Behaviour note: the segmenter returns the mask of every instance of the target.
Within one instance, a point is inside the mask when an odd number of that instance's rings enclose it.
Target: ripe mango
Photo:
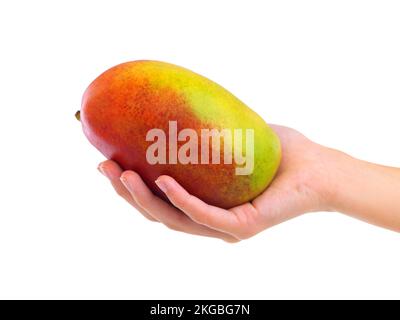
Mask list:
[[[181,67],[163,62],[142,60],[120,64],[104,72],[89,85],[83,96],[81,109],[78,113],[85,135],[92,144],[109,159],[116,161],[125,170],[131,169],[139,173],[150,189],[156,194],[165,199],[165,195],[159,190],[154,181],[161,175],[169,175],[176,179],[187,191],[210,204],[225,208],[229,208],[252,200],[270,184],[279,166],[281,155],[280,140],[263,119],[232,94],[216,83],[200,75]],[[149,140],[149,130],[159,129],[166,133],[167,144],[172,143],[171,124],[175,125],[175,134],[186,128],[198,134],[199,140],[194,149],[179,150],[188,140],[182,139],[177,142],[177,151],[167,146],[165,150],[158,149],[154,154],[166,152],[167,161],[156,163],[149,161],[147,157],[150,148],[158,139]],[[231,139],[223,140],[218,151],[218,145],[211,141],[207,148],[202,149],[200,142],[204,129],[243,131],[242,149],[240,153],[244,158],[251,153],[253,165],[249,174],[238,174],[238,168],[244,166],[243,161],[239,164],[235,157],[231,162],[225,160],[223,151],[229,150],[233,156],[235,145],[239,137],[232,133]],[[198,162],[184,163],[176,159],[177,155],[185,155],[191,151],[198,151]],[[220,163],[213,163],[213,153],[220,154]],[[253,149],[249,150],[251,137],[243,133],[253,132]]]

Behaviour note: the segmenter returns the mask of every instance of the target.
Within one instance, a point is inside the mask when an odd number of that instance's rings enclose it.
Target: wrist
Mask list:
[[[353,175],[356,173],[360,160],[358,160],[345,153],[338,150],[325,147],[323,147],[323,157],[321,157],[321,165],[323,173],[320,180],[321,185],[320,189],[321,201],[321,210],[327,211],[347,212],[346,204],[347,205],[346,195],[347,196],[353,192],[355,192],[350,190],[353,179]]]
[[[327,170],[326,189],[327,198],[326,206],[328,211],[335,211],[345,213],[350,213],[352,209],[351,206],[353,202],[352,197],[359,192],[356,186],[362,173],[364,166],[364,162],[345,153],[334,149],[328,149],[329,159],[329,167]]]

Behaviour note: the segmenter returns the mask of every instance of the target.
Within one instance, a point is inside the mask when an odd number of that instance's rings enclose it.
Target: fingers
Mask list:
[[[121,177],[121,181],[130,193],[137,204],[156,219],[164,224],[171,229],[197,235],[220,238],[228,242],[236,242],[239,240],[230,235],[209,228],[201,224],[196,223],[187,216],[172,206],[153,194],[138,174],[132,171],[125,171]]]
[[[101,163],[98,168],[101,173],[109,179],[111,183],[118,195],[119,195],[123,198],[139,211],[142,215],[151,221],[158,221],[138,205],[133,198],[130,193],[122,183],[120,177],[123,171],[118,164],[110,160],[108,160]]]
[[[216,231],[194,222],[188,217],[181,212],[153,194],[147,187],[142,180],[139,175],[132,171],[125,172],[125,174],[118,164],[111,160],[107,160],[99,165],[99,171],[109,179],[116,192],[133,206],[147,218],[152,221],[158,221],[163,223],[171,229],[186,232],[192,234],[219,238],[228,242],[237,242],[238,239],[222,232]]]
[[[156,183],[159,187],[167,196],[174,206],[181,210],[194,221],[200,224],[219,231],[228,233],[234,236],[238,234],[240,227],[236,215],[229,211],[213,206],[207,204],[198,198],[190,194],[171,177],[167,176],[160,176],[156,181]]]

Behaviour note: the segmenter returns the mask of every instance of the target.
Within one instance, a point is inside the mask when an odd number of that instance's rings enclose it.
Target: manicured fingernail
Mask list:
[[[163,181],[157,180],[155,180],[155,182],[160,189],[165,193],[167,193],[168,189],[168,188],[167,184]]]

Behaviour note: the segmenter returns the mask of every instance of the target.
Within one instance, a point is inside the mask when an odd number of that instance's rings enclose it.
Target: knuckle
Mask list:
[[[216,220],[214,214],[208,208],[208,204],[201,212],[197,212],[197,213],[195,216],[195,221],[200,224],[213,227],[217,226]]]
[[[190,202],[190,197],[191,197],[188,193],[187,195],[179,197],[178,196],[175,200],[175,203],[177,207],[182,208],[184,209],[188,207]]]
[[[223,240],[227,243],[231,244],[235,244],[241,241],[242,240],[235,238],[231,237],[229,238],[224,238]]]
[[[148,195],[140,194],[142,195],[137,196],[136,194],[134,197],[136,202],[139,206],[143,208],[147,208],[149,203],[151,203],[151,201],[153,201],[152,197]]]
[[[150,221],[154,222],[158,222],[159,221],[154,218],[154,217],[147,213],[141,212],[144,217]]]
[[[182,214],[181,212],[177,214],[174,218],[175,222],[174,225],[184,225],[187,221],[187,217],[183,212]]]
[[[240,230],[240,231],[236,233],[237,238],[240,240],[245,240],[250,238],[256,234],[250,230],[244,229],[246,230]]]
[[[115,190],[118,196],[123,197],[121,198],[126,198],[127,194],[126,194],[125,190],[124,190],[120,188],[115,188]]]
[[[167,222],[168,223],[164,223],[167,228],[174,231],[180,231],[180,229],[177,225],[173,223]]]
[[[196,218],[196,222],[203,225],[208,226],[212,226],[213,224],[213,220],[210,214],[206,214],[202,215],[198,215]]]

